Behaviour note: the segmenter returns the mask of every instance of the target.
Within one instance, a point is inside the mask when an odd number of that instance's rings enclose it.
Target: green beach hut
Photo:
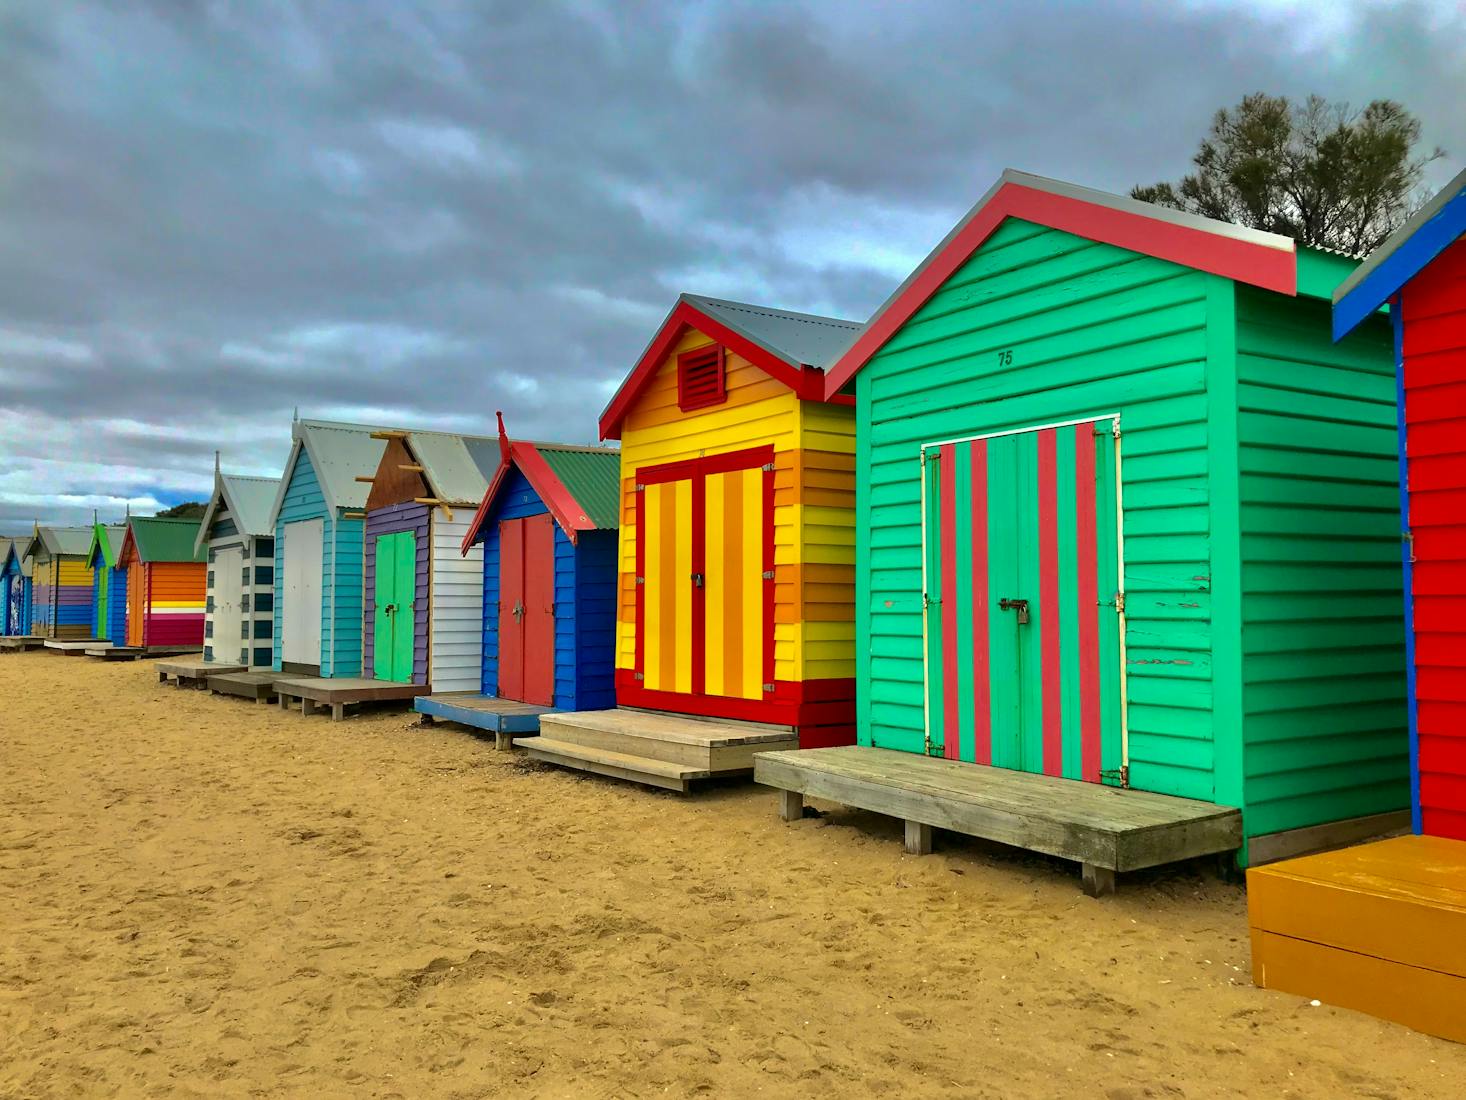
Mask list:
[[[1337,344],[1331,341],[1330,296],[1355,262],[1278,236],[1021,173],[1008,172],[874,315],[827,375],[827,393],[853,394],[857,404],[857,661],[859,744],[1046,777],[1072,793],[1079,783],[1180,797],[1241,810],[1242,862],[1268,860],[1402,823],[1409,802],[1393,359],[1389,321],[1375,316]]]

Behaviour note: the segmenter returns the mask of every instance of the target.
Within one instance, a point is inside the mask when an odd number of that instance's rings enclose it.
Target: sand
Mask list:
[[[738,784],[683,797],[532,765],[451,726],[423,728],[399,710],[337,722],[159,685],[150,664],[110,664],[43,653],[0,656],[0,1097],[194,1096],[431,1097],[770,1096],[1459,1097],[1466,1049],[1364,1016],[1251,987],[1243,890],[1195,866],[1122,879],[1119,895],[1099,902],[1082,896],[1073,867],[952,837],[930,858],[903,855],[897,822],[817,803],[824,817],[781,825],[772,792]]]

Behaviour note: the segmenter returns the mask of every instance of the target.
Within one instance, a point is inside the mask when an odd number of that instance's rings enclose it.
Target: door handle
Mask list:
[[[999,600],[999,609],[1005,611],[1012,610],[1017,612],[1017,620],[1019,625],[1025,625],[1029,623],[1029,601],[1025,599],[1016,599],[1004,598]]]
[[[701,573],[692,573],[691,577],[694,587],[700,588],[704,587],[705,574]]]
[[[524,617],[525,608],[522,601],[516,601],[512,612],[515,619],[516,623],[520,623]]]

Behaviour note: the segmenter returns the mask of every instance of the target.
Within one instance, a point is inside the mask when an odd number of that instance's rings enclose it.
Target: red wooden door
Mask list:
[[[500,522],[499,697],[537,705],[552,706],[554,691],[554,585],[555,563],[554,524],[549,514]]]

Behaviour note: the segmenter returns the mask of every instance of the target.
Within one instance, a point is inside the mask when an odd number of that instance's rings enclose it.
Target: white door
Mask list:
[[[282,619],[282,661],[315,666],[321,663],[322,580],[323,562],[323,520],[315,519],[286,524],[283,529],[284,539],[283,561],[284,571]]]
[[[214,661],[226,663],[238,663],[244,645],[241,636],[242,610],[241,606],[243,559],[242,551],[238,546],[217,551],[213,567],[214,579],[211,641]]]

